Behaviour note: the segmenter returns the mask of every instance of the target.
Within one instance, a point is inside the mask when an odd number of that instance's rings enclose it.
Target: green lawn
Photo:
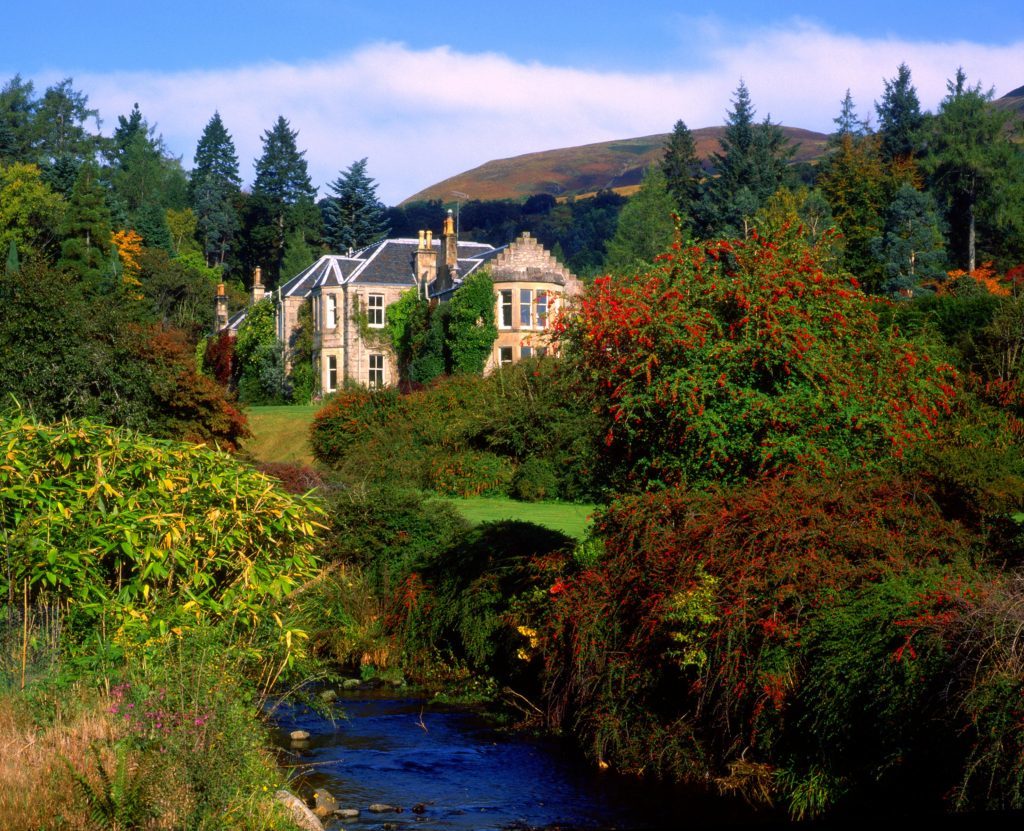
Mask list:
[[[312,465],[313,460],[308,441],[309,428],[319,405],[291,405],[287,406],[269,406],[249,407],[246,411],[252,436],[241,447],[259,461],[268,462],[279,462]]]
[[[574,538],[581,539],[590,523],[590,517],[595,509],[595,505],[555,502],[522,502],[505,498],[472,497],[474,498],[450,498],[452,503],[468,521],[474,524],[489,521],[511,519],[530,522],[560,531]]]

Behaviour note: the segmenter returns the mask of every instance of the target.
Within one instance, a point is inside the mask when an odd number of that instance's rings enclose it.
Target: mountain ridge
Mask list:
[[[521,200],[535,194],[548,193],[558,197],[579,196],[607,188],[635,190],[646,167],[660,160],[670,134],[665,133],[538,151],[490,161],[429,186],[406,198],[400,204],[432,199],[452,202],[456,193],[480,200],[512,199]],[[793,158],[794,163],[815,163],[824,153],[828,138],[825,134],[801,128],[780,126],[785,135],[797,148]],[[720,147],[720,139],[726,129],[723,125],[692,130],[698,157],[706,162]],[[1024,119],[1024,85],[991,102],[993,106],[1008,110]]]

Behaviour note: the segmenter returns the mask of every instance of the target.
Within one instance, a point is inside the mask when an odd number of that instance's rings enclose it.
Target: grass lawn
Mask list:
[[[578,539],[582,538],[590,522],[590,516],[595,509],[595,505],[555,502],[522,502],[505,498],[471,497],[473,498],[450,498],[453,504],[467,520],[474,524],[489,521],[509,519],[527,521],[556,530]]]
[[[312,465],[313,460],[308,441],[309,428],[319,405],[290,405],[249,407],[246,411],[252,436],[242,444],[242,449],[252,454],[255,459],[266,462],[279,462]]]

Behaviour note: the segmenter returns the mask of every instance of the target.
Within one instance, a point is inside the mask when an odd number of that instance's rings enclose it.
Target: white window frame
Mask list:
[[[527,345],[521,345],[520,350],[520,359],[528,359],[533,357],[533,350],[531,346]]]
[[[338,360],[336,355],[327,355],[327,371],[326,376],[325,391],[329,393],[337,390],[338,386]]]
[[[535,295],[535,324],[538,329],[547,329],[550,307],[550,293],[546,290],[538,290]]]
[[[499,367],[510,365],[514,362],[513,351],[513,346],[500,346],[498,349],[498,363]]]
[[[337,327],[337,299],[335,295],[328,293],[325,297],[326,303],[325,328],[329,329],[333,329]]]
[[[368,376],[368,386],[373,389],[379,389],[384,387],[384,368],[385,370],[384,355],[381,353],[371,353],[368,357],[368,363],[369,367]]]
[[[528,288],[520,288],[519,293],[519,329],[531,329],[534,325],[533,300],[533,290]]]
[[[514,321],[513,312],[513,291],[510,289],[503,289],[498,291],[497,296],[497,320],[499,329],[511,329]],[[507,323],[506,320],[506,311],[507,313]]]
[[[371,328],[383,328],[385,324],[385,315],[384,294],[369,294],[367,301],[367,314],[368,326]]]

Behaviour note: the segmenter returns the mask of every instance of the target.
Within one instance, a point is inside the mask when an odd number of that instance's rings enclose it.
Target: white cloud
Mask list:
[[[414,49],[399,43],[378,43],[334,58],[296,65],[268,62],[234,69],[153,74],[144,73],[79,75],[74,82],[107,119],[107,129],[137,101],[149,122],[156,122],[170,148],[190,166],[197,138],[216,108],[235,139],[244,179],[252,179],[252,163],[261,151],[260,136],[282,114],[300,134],[314,183],[322,187],[353,161],[366,156],[384,202],[393,203],[437,181],[492,159],[559,147],[668,131],[679,117],[692,128],[721,124],[740,76],[745,80],[759,114],[792,126],[828,131],[849,86],[862,117],[873,113],[872,102],[882,94],[882,78],[892,78],[900,62],[910,65],[923,108],[934,109],[958,65],[1001,95],[1024,82],[1024,43],[992,47],[970,43],[917,43],[900,40],[869,40],[835,34],[810,23],[798,22],[726,38],[709,25],[701,27],[701,68],[662,74],[593,71],[518,62],[497,53],[460,53],[448,48]]]

